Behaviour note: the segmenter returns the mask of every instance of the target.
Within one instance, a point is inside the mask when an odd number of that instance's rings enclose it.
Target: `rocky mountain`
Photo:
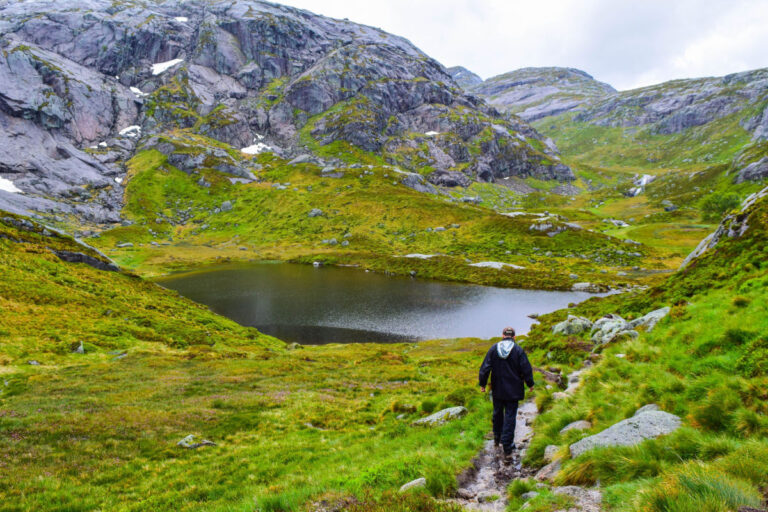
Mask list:
[[[226,154],[240,149],[247,155],[270,151],[286,157],[315,152],[331,163],[340,157],[347,161],[362,152],[387,163],[425,174],[433,184],[451,186],[515,176],[568,181],[575,177],[537,131],[521,120],[504,115],[461,89],[444,68],[406,40],[371,27],[315,15],[310,12],[259,1],[177,0],[154,3],[135,1],[81,0],[70,3],[42,1],[0,1],[0,147],[4,156],[0,165],[0,208],[17,212],[35,212],[98,223],[119,221],[126,174],[124,163],[139,148],[158,147],[178,167],[190,171],[203,164],[237,176],[250,175],[251,169]]]
[[[758,107],[760,103],[768,100],[768,68],[720,77],[678,80],[643,88],[619,92],[594,99],[573,119],[578,122],[586,122],[598,126],[621,127],[632,127],[649,126],[656,134],[669,134],[678,133],[692,127],[704,125],[738,112],[749,114],[748,109]],[[755,138],[768,138],[768,110],[758,108],[759,112],[748,115],[742,120],[742,128],[754,133]]]
[[[466,68],[462,66],[454,66],[447,68],[447,71],[458,85],[465,89],[469,89],[483,82],[482,78]]]
[[[610,85],[597,81],[590,75],[579,69],[554,67],[524,68],[490,78],[480,83],[462,84],[467,90],[486,99],[488,103],[504,111],[513,113],[527,121],[531,121],[579,109],[597,99],[606,97],[616,92]]]

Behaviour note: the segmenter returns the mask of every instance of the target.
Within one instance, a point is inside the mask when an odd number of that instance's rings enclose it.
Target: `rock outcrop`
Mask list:
[[[715,231],[702,240],[696,248],[688,255],[680,266],[680,270],[684,269],[688,265],[697,258],[714,248],[726,237],[731,238],[739,238],[746,232],[749,227],[749,219],[752,212],[752,206],[768,196],[768,186],[751,195],[743,202],[740,210],[738,213],[726,216]]]
[[[418,420],[414,421],[414,425],[422,425],[431,426],[440,425],[448,421],[462,417],[468,413],[467,408],[460,406],[456,406],[439,411]]]
[[[250,155],[268,150],[289,157],[305,152],[307,140],[317,148],[340,142],[382,156],[391,163],[412,170],[431,168],[442,186],[464,185],[473,180],[488,181],[514,176],[571,181],[575,176],[559,159],[556,149],[524,121],[504,115],[458,87],[446,69],[405,39],[344,20],[329,19],[302,10],[255,0],[144,3],[89,0],[71,4],[32,0],[28,2],[4,2],[0,7],[0,150],[5,156],[0,166],[0,178],[12,184],[0,188],[0,209],[71,215],[96,223],[120,221],[126,162],[138,147],[167,144],[154,136],[185,131],[231,145]],[[225,161],[219,171],[250,179],[249,170]],[[192,169],[201,163],[187,159]]]

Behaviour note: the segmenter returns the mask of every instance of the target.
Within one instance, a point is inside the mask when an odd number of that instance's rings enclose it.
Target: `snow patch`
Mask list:
[[[185,23],[189,21],[187,17],[180,16],[178,17],[174,17],[174,19],[175,21]]]
[[[433,137],[440,134],[440,132],[434,131],[427,131],[429,132],[425,132],[425,135],[429,137]]]
[[[184,61],[181,59],[174,59],[169,61],[160,63],[156,63],[152,65],[152,75],[158,75],[166,71],[172,67]]]
[[[137,98],[140,98],[148,96],[148,93],[145,93],[136,87],[133,87],[133,86],[129,88],[131,92],[135,94]]]
[[[483,268],[493,268],[499,270],[503,269],[503,268],[507,267],[515,269],[524,269],[525,267],[520,266],[512,264],[502,262],[490,261],[485,261],[483,262],[479,262],[470,264],[469,266]]]
[[[18,189],[12,181],[4,178],[0,177],[0,191],[4,191],[12,193],[24,193],[19,189]]]
[[[104,148],[107,147],[107,143],[104,141],[98,143],[98,147]]]
[[[128,137],[132,138],[141,136],[141,127],[137,125],[131,125],[119,131],[120,136]]]
[[[266,151],[271,151],[272,149],[271,147],[261,142],[257,142],[257,143],[247,147],[241,149],[241,153],[242,152],[246,154],[253,155],[259,154]]]
[[[121,184],[123,182],[123,178],[121,177],[115,177],[114,180],[116,183]]]

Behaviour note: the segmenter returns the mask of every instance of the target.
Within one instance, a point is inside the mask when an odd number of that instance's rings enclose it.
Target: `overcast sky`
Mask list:
[[[720,75],[768,66],[768,0],[375,0],[281,0],[282,3],[307,9],[316,13],[379,27],[387,31],[407,38],[426,53],[447,66],[462,65],[485,78],[526,66],[567,66],[581,69],[621,90],[662,82],[670,79]]]

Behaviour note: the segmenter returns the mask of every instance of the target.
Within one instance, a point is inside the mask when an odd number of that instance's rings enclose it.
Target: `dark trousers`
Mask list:
[[[518,406],[518,401],[510,401],[493,399],[493,430],[495,441],[499,439],[505,451],[510,451],[514,445],[514,437],[516,425],[516,418]]]

